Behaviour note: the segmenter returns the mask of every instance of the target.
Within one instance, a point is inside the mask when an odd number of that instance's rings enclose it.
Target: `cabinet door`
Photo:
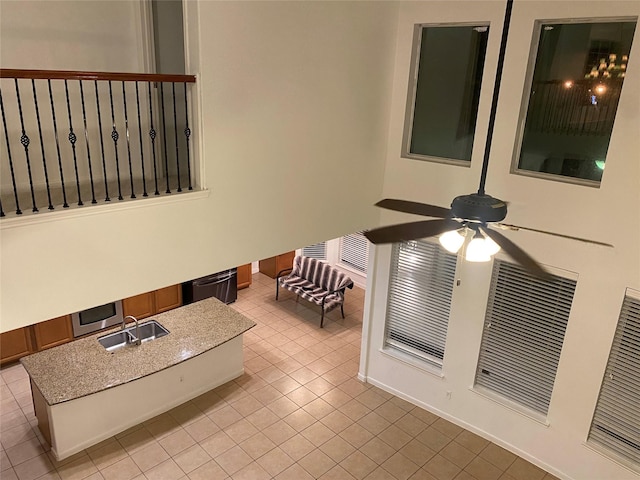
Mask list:
[[[182,306],[182,293],[181,284],[178,284],[160,289],[155,291],[155,313],[160,313]]]
[[[266,259],[260,260],[259,265],[259,271],[264,274],[272,278],[276,278],[277,274],[281,271],[288,268],[292,268],[295,255],[295,251],[291,251],[282,254],[275,257],[271,257]]]
[[[295,250],[290,252],[284,253],[276,257],[276,261],[277,271],[279,272],[285,269],[293,268],[293,262],[295,255]]]
[[[33,352],[32,342],[31,338],[30,327],[25,327],[0,334],[0,363],[7,363]]]
[[[72,340],[73,336],[70,315],[66,315],[61,317],[56,318],[43,322],[34,325],[34,337],[37,351],[42,350],[66,343]]]
[[[242,265],[237,267],[237,289],[245,288],[251,285],[252,281],[252,268],[251,264]]]
[[[154,309],[154,292],[149,292],[127,298],[123,300],[123,313],[125,316],[130,315],[134,316],[138,320],[148,317],[156,313]]]

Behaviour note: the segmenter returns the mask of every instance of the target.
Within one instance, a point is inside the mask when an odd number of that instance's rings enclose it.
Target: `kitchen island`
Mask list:
[[[243,374],[242,334],[254,326],[254,322],[213,297],[152,317],[171,333],[138,346],[132,345],[110,353],[98,342],[98,338],[118,329],[113,329],[22,358],[21,362],[30,376],[34,405],[39,428],[49,443],[56,458],[60,460],[185,402]]]

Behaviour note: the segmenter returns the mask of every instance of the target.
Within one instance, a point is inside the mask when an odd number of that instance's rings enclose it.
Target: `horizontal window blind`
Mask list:
[[[393,244],[386,325],[385,345],[393,348],[436,366],[441,366],[444,354],[457,259],[455,255],[447,253],[438,245],[423,241],[414,241]]]
[[[368,259],[368,241],[360,231],[356,233],[347,235],[342,237],[340,243],[340,263],[348,266],[356,270],[366,274]]]
[[[480,385],[530,409],[546,415],[548,409],[575,289],[577,281],[554,275],[549,282],[531,275],[518,265],[496,260],[494,264],[482,341],[475,382]]]
[[[627,295],[624,300],[599,397],[591,427],[588,440],[608,449],[640,466],[640,300]]]
[[[302,255],[304,256],[313,258],[321,260],[327,260],[327,246],[326,241],[307,246],[302,249]]]

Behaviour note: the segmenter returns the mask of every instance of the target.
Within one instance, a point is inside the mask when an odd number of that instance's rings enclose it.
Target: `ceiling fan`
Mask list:
[[[503,229],[526,230],[593,244],[612,247],[610,244],[536,229],[501,223],[507,216],[507,202],[486,194],[485,186],[502,73],[513,0],[507,1],[488,129],[479,187],[477,193],[458,196],[453,199],[450,208],[398,199],[385,199],[378,202],[376,206],[396,211],[436,218],[434,219],[382,227],[363,232],[366,238],[374,244],[394,243],[441,235],[441,243],[450,251],[457,252],[466,241],[467,233],[474,235],[466,247],[466,258],[471,261],[488,261],[492,255],[501,249],[533,275],[548,280],[551,275],[527,253],[510,240],[495,230],[489,228],[489,223]],[[457,233],[464,230],[464,236]]]

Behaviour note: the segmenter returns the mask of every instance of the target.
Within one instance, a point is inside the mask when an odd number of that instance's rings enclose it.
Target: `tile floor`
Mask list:
[[[258,323],[245,337],[245,375],[155,418],[145,422],[61,462],[56,462],[37,429],[26,373],[18,363],[0,370],[0,459],[2,480],[131,480],[169,480],[266,479],[289,480],[321,479],[526,480],[549,480],[555,478],[522,459],[484,439],[403,400],[357,380],[364,292],[357,288],[347,292],[344,321],[337,310],[330,313],[323,329],[319,329],[319,313],[305,301],[296,302],[294,296],[284,291],[279,302],[274,301],[274,280],[257,273],[250,288],[241,291],[233,307]]]

